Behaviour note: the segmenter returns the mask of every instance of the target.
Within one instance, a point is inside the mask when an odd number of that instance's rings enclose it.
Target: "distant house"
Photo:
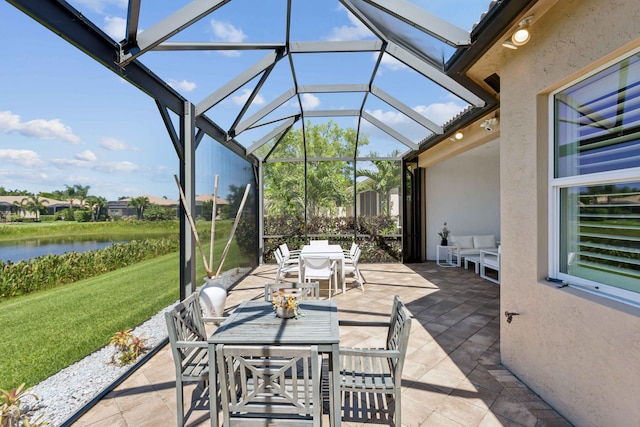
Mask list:
[[[110,216],[129,217],[137,217],[136,207],[128,206],[129,202],[135,197],[132,197],[108,202],[108,210]],[[150,195],[142,195],[142,197],[147,197],[150,203],[161,206],[175,209],[176,217],[178,213],[179,201]],[[202,207],[203,203],[214,200],[212,195],[201,195],[196,197],[196,211],[192,213],[194,217],[198,217],[202,216]],[[217,199],[217,206],[228,205],[229,202],[219,197]]]
[[[25,218],[35,219],[35,215],[31,212],[22,211],[19,206],[24,199],[29,196],[0,196],[0,214],[5,217],[12,214],[20,214]],[[46,215],[55,215],[58,211],[69,208],[70,202],[68,201],[62,201],[50,198],[40,197],[39,199],[44,202],[44,206],[46,209]],[[79,200],[72,200],[73,208],[79,208],[80,204]]]
[[[205,202],[213,202],[213,195],[206,194],[204,195],[199,195],[195,197],[196,201],[196,211],[195,216],[197,217],[202,216],[202,207]],[[219,197],[216,198],[216,208],[217,206],[216,218],[218,218],[219,210],[222,205],[227,205],[231,204],[226,200]],[[207,219],[211,218],[204,218]]]
[[[365,189],[367,190],[359,191],[356,195],[356,204],[355,209],[357,215],[370,216],[383,215],[383,208],[384,198],[382,194],[370,189]],[[388,214],[391,216],[399,216],[399,209],[400,203],[399,188],[395,188],[390,191]],[[353,216],[354,212],[354,207],[350,206],[346,211],[346,216]],[[370,178],[366,178],[362,183],[371,183],[374,181]]]

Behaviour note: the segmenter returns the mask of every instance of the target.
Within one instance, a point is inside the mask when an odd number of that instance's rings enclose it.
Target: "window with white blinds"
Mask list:
[[[640,55],[635,53],[553,95],[553,167],[551,179],[551,275],[582,288],[640,305]]]

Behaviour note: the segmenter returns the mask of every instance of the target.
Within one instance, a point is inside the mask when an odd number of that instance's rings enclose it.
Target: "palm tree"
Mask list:
[[[88,191],[89,193],[90,186],[84,186],[77,184],[76,183],[73,187],[75,191],[75,195],[79,202],[81,208],[85,206],[85,202],[88,196]]]
[[[35,214],[35,218],[36,222],[39,221],[39,214],[41,210],[45,209],[45,204],[49,204],[47,200],[40,199],[39,195],[31,195],[22,199],[20,205],[29,212],[33,212]]]
[[[148,205],[149,207],[150,202],[148,198],[144,196],[140,196],[130,200],[127,205],[128,206],[135,207],[136,209],[138,221],[143,219],[143,214],[144,210]]]
[[[69,208],[73,217],[73,203],[77,200],[81,208],[85,206],[85,201],[87,197],[90,186],[84,186],[77,184],[70,186],[65,184],[66,190],[65,195],[69,203]]]
[[[355,175],[369,178],[370,181],[360,184],[360,191],[368,189],[374,191],[380,195],[382,199],[382,210],[383,214],[388,215],[390,211],[390,196],[393,189],[401,187],[401,180],[400,165],[398,161],[376,160],[372,161],[377,170],[363,169],[358,169]],[[396,151],[392,153],[392,157],[396,157],[399,153]]]
[[[102,212],[108,205],[107,199],[103,197],[99,196],[87,196],[87,203],[91,209],[92,213],[92,221],[94,222],[99,219]]]

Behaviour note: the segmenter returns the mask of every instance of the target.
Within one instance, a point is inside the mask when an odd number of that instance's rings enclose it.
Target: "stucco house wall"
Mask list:
[[[517,50],[503,50],[501,60],[501,143],[500,156],[502,260],[501,311],[519,312],[509,325],[503,317],[501,324],[501,362],[570,421],[579,426],[640,426],[640,309],[571,288],[559,288],[544,281],[548,265],[548,168],[549,120],[548,93],[640,45],[640,8],[636,1],[566,0],[555,3],[543,16],[537,17],[532,28],[532,41]]]
[[[436,247],[441,241],[437,233],[441,230],[445,221],[452,235],[484,235],[493,234],[500,241],[500,162],[498,149],[485,149],[485,147],[479,147],[466,153],[441,162],[425,169],[425,185],[427,245],[426,252],[428,260],[436,260]]]

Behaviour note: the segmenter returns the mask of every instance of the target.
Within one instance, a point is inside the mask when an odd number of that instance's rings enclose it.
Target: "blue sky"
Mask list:
[[[8,189],[23,189],[33,192],[60,190],[73,184],[89,185],[91,194],[114,200],[121,196],[148,194],[178,198],[173,175],[178,173],[177,157],[153,100],[3,0],[0,4],[0,36],[5,42],[2,48],[4,63],[0,70],[0,185]],[[169,56],[162,52],[148,52],[140,60],[187,98],[197,103],[265,55],[265,51],[243,52],[171,52]],[[252,42],[279,41],[284,38],[284,12],[286,0],[234,0],[178,35],[174,40],[197,41],[237,41]],[[386,58],[378,73],[377,84],[415,110],[439,124],[453,117],[466,104],[391,58]],[[369,31],[360,25],[336,0],[294,0],[292,41],[371,39]],[[336,83],[365,83],[370,76],[368,69],[375,61],[371,54],[335,55],[301,56],[295,62],[300,84]],[[76,0],[69,2],[115,40],[123,39],[127,4],[126,0]],[[468,31],[490,4],[485,0],[415,0],[414,3]],[[398,126],[410,140],[418,142],[425,135],[423,129],[382,103],[371,99],[365,108],[378,119]],[[254,112],[289,88],[288,61],[281,60],[247,114]],[[310,109],[359,108],[360,99],[346,94],[306,94],[302,100]],[[229,127],[252,85],[248,85],[206,113],[224,128]],[[186,3],[182,1],[143,1],[139,28],[143,30]],[[198,165],[198,194],[212,193],[210,177],[229,169],[214,162]],[[371,149],[377,152],[405,147],[371,127],[365,130],[371,139]],[[238,140],[247,146],[262,135],[259,130],[239,135]],[[355,126],[354,118],[334,119],[341,126]],[[287,103],[274,114],[287,114],[287,109],[295,110],[295,103]],[[203,147],[201,159],[212,158],[212,148]],[[328,77],[324,67],[330,63],[339,71]],[[436,54],[448,57],[452,50],[444,49]]]

